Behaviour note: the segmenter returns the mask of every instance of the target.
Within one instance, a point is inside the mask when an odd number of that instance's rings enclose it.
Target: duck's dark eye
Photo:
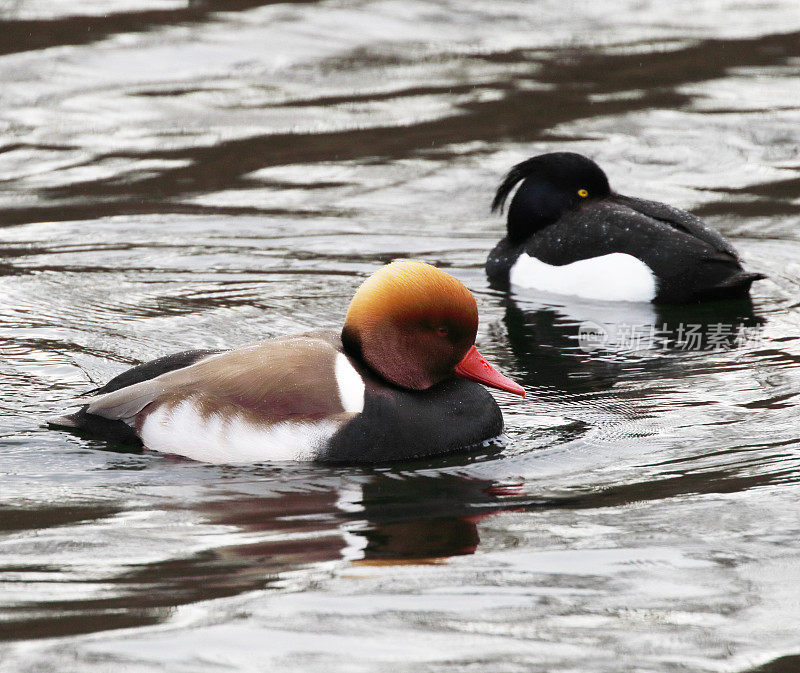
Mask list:
[[[442,337],[447,337],[449,333],[449,330],[447,326],[441,325],[436,328],[436,330],[437,334]]]
[[[588,197],[589,193],[586,189],[579,189],[577,193],[581,198],[585,198]]]

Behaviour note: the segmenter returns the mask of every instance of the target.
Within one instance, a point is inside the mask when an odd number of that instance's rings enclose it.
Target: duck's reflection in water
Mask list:
[[[483,518],[509,508],[503,504],[504,497],[514,493],[514,487],[502,486],[489,481],[444,474],[431,477],[414,472],[401,480],[382,478],[372,480],[363,486],[363,490],[367,525],[361,533],[366,541],[360,564],[380,564],[437,562],[448,557],[474,553],[481,541],[476,523]]]
[[[140,512],[135,525],[149,543],[163,546],[165,559],[146,563],[131,562],[110,573],[107,564],[50,569],[37,567],[29,569],[45,578],[28,582],[24,601],[8,607],[0,631],[0,641],[54,637],[157,624],[168,621],[180,606],[262,590],[301,590],[352,566],[445,563],[449,557],[474,553],[481,545],[479,520],[506,511],[531,512],[568,508],[577,510],[615,507],[691,493],[743,491],[780,482],[786,476],[780,469],[768,474],[750,475],[748,464],[675,474],[672,463],[668,473],[659,478],[567,495],[535,494],[537,484],[505,483],[467,477],[445,471],[327,472],[300,479],[282,479],[285,473],[245,474],[245,480],[230,486],[208,485],[210,496],[201,502],[202,489],[192,489],[197,498],[190,504],[175,502],[168,508],[174,525],[164,530],[163,511]],[[114,524],[126,526],[126,535],[137,534],[109,508],[84,508],[77,511],[74,506],[53,515],[53,521],[80,521],[88,545],[96,523],[96,536],[111,533],[114,540],[121,531]],[[224,603],[209,609],[219,616],[227,609]],[[172,554],[176,539],[187,552]],[[15,512],[15,522],[25,521]],[[30,531],[40,531],[32,521]]]
[[[235,487],[209,486],[211,495],[198,504],[177,502],[166,508],[180,522],[173,531],[161,530],[163,512],[152,510],[153,530],[163,537],[164,560],[122,565],[112,574],[107,569],[95,580],[104,590],[80,597],[86,571],[60,573],[56,580],[63,585],[62,596],[76,590],[75,596],[67,600],[53,596],[51,579],[39,597],[16,605],[0,630],[0,639],[51,637],[154,624],[167,620],[179,606],[271,587],[281,589],[302,586],[352,564],[439,563],[451,556],[473,553],[480,542],[476,521],[511,506],[503,503],[513,487],[500,487],[491,482],[441,473],[425,476],[417,472],[334,472],[321,470],[310,478],[283,480],[281,474],[238,481]],[[174,554],[173,535],[180,535],[186,554]],[[109,525],[102,511],[95,522],[100,530]]]
[[[489,481],[442,473],[430,476],[417,472],[374,472],[345,487],[318,488],[309,492],[280,494],[277,498],[249,497],[229,497],[203,504],[199,509],[206,514],[208,523],[234,526],[243,534],[267,534],[268,540],[216,550],[228,558],[238,557],[247,562],[261,558],[267,563],[284,562],[290,565],[342,560],[368,564],[425,563],[474,552],[480,542],[476,524],[481,518],[504,510],[504,498],[513,493],[514,487],[502,486]]]
[[[594,302],[549,295],[530,296],[510,294],[502,298],[505,309],[504,321],[509,345],[515,361],[510,367],[522,384],[530,388],[549,388],[571,393],[579,393],[607,389],[632,368],[637,372],[662,369],[681,354],[735,349],[752,345],[760,338],[762,319],[756,315],[750,298],[682,306],[657,306],[649,303],[621,302]]]

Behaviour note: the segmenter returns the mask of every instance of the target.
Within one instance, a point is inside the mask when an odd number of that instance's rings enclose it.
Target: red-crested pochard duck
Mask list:
[[[500,435],[504,426],[498,404],[479,383],[524,396],[524,389],[492,368],[474,347],[479,315],[474,297],[460,281],[427,263],[397,260],[374,273],[360,286],[350,303],[342,332],[323,330],[270,340],[228,351],[191,351],[158,359],[128,370],[98,390],[78,412],[49,421],[53,425],[81,430],[110,439],[134,441],[148,449],[213,463],[245,463],[281,460],[316,460],[326,462],[369,463],[429,456],[463,450]]]

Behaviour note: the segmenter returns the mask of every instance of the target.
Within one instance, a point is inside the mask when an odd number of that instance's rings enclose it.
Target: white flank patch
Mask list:
[[[512,285],[555,293],[573,295],[591,299],[611,301],[652,301],[656,294],[656,282],[654,274],[645,263],[633,256],[623,253],[613,253],[583,260],[560,266],[549,265],[523,252],[511,268],[509,280]]]
[[[291,460],[295,461],[312,460],[341,425],[341,421],[324,420],[316,421],[284,421],[272,424],[252,424],[239,415],[222,417],[219,413],[203,417],[188,399],[171,409],[162,406],[156,409],[145,418],[140,434],[145,447],[154,451],[184,456],[195,460],[220,464],[248,463]]]
[[[364,403],[365,384],[361,376],[357,371],[350,363],[348,358],[344,354],[340,353],[336,356],[335,373],[341,403],[343,408],[346,412],[359,413],[363,411]]]

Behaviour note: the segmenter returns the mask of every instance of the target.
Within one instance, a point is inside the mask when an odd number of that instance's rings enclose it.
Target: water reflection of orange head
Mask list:
[[[332,485],[321,488],[319,482],[310,490],[282,492],[269,496],[229,496],[202,504],[196,508],[205,515],[207,524],[233,526],[245,542],[217,548],[214,553],[228,563],[241,566],[235,575],[242,579],[256,577],[258,573],[345,559],[358,564],[399,564],[440,562],[451,556],[473,554],[480,542],[477,524],[483,518],[515,507],[503,507],[503,500],[518,493],[490,482],[445,474],[428,477],[415,474],[402,476],[379,473],[359,482],[357,488]]]

